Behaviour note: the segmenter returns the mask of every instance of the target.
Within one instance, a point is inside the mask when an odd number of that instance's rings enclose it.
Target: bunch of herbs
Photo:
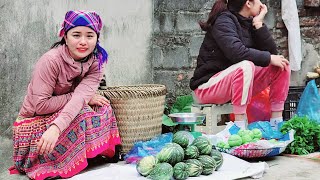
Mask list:
[[[285,151],[285,153],[302,155],[311,153],[320,150],[320,125],[318,122],[311,120],[306,116],[303,117],[295,116],[293,118],[285,122],[284,123],[281,129],[281,133],[286,133],[292,129],[295,131],[294,137],[294,141],[288,145]]]

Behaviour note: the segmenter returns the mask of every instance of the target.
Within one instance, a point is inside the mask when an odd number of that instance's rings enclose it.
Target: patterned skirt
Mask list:
[[[120,144],[121,142],[115,116],[113,111],[110,105],[107,106],[90,108],[90,106],[85,106],[69,126],[69,127],[62,132],[53,151],[49,154],[39,155],[37,152],[37,148],[36,144],[48,127],[49,124],[56,119],[59,114],[59,112],[49,116],[39,116],[32,118],[26,118],[18,117],[13,128],[13,135],[14,147],[13,156],[14,166],[9,168],[10,174],[21,173],[25,173],[29,178],[40,180],[50,177],[55,177],[68,178],[73,176],[80,172],[88,165],[87,158],[92,158],[100,154],[105,156],[112,157],[115,153],[115,146]]]

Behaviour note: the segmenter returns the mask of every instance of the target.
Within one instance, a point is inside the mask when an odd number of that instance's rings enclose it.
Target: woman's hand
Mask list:
[[[103,96],[98,94],[95,94],[91,99],[88,104],[92,106],[93,105],[103,106],[104,105],[110,104],[110,101]]]
[[[265,16],[267,14],[268,10],[266,5],[261,3],[260,11],[258,15],[253,18],[253,27],[254,25],[256,29],[260,29],[258,28],[262,27]]]
[[[52,152],[55,146],[58,139],[60,133],[60,129],[54,124],[53,124],[45,131],[40,139],[40,140],[37,144],[37,149],[38,153],[42,155],[42,154],[46,153],[48,154]]]
[[[279,55],[271,55],[271,57],[270,64],[281,68],[283,71],[288,64],[289,66],[289,62],[288,60],[283,57],[285,56]]]

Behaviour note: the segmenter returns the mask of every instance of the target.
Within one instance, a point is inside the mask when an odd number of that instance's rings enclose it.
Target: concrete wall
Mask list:
[[[168,100],[169,104],[177,95],[189,94],[190,90],[189,85],[189,80],[192,76],[196,61],[196,57],[203,39],[204,33],[200,29],[197,23],[200,19],[204,19],[212,6],[213,1],[205,0],[189,0],[182,3],[178,0],[156,0],[154,6],[154,23],[153,50],[153,56],[154,80],[155,82],[167,85],[168,91]]]
[[[197,55],[205,33],[201,31],[197,23],[200,20],[206,20],[208,15],[215,0],[189,0],[182,3],[178,0],[155,0],[154,21],[153,52],[154,70],[154,82],[166,84],[169,90],[168,99],[170,103],[176,96],[190,93],[189,84],[189,79],[192,77]],[[306,72],[313,71],[313,67],[317,64],[319,60],[320,33],[319,29],[320,23],[319,14],[320,16],[320,7],[309,8],[304,6],[305,0],[296,0],[298,8],[301,31],[303,60],[302,65],[302,70],[297,72],[292,72],[291,86],[304,85],[306,80]],[[268,13],[265,20],[278,46],[279,52],[288,58],[288,32],[281,18],[281,0],[260,0],[268,5]]]
[[[168,98],[169,102],[177,96],[190,93],[188,85],[194,69],[199,48],[202,42],[204,35],[197,24],[200,19],[205,20],[215,0],[189,0],[185,1],[175,0],[96,0],[87,1],[59,0],[54,1],[46,0],[18,0],[14,1],[0,0],[0,22],[1,26],[0,33],[0,83],[1,87],[0,96],[0,135],[11,136],[11,125],[19,111],[34,64],[41,55],[46,52],[52,43],[59,40],[56,35],[59,29],[65,13],[68,9],[85,9],[96,10],[101,16],[105,24],[102,32],[101,43],[109,52],[109,61],[106,71],[107,85],[121,85],[156,82],[166,85],[169,91]],[[313,68],[319,61],[320,33],[319,7],[311,8],[304,7],[304,0],[297,0],[300,19],[303,48],[302,71],[292,73],[291,85],[303,85],[305,81],[305,74]],[[277,42],[281,54],[288,56],[287,31],[281,19],[281,0],[263,0],[269,7],[269,12],[265,20]]]
[[[102,46],[106,48],[109,54],[109,61],[106,69],[107,85],[123,85],[145,83],[152,83],[151,52],[151,46],[153,7],[152,1],[148,0],[85,0],[81,1],[67,0],[17,0],[13,1],[9,0],[0,0],[0,7],[0,88],[0,135],[11,136],[11,126],[16,117],[21,105],[35,63],[40,56],[49,49],[52,44],[60,39],[57,35],[66,12],[72,9],[93,10],[97,11],[100,15],[105,25],[104,25],[100,41]]]
[[[320,12],[320,7],[312,7],[312,8],[305,6],[306,0],[297,0],[298,11],[302,45],[302,57],[301,69],[300,71],[292,72],[291,81],[291,86],[304,86],[306,82],[306,73],[309,71],[313,71],[315,66],[319,64],[320,58],[320,29],[319,31],[320,23],[320,18],[319,20]],[[272,30],[275,39],[280,51],[280,53],[287,57],[288,57],[288,32],[281,18],[281,1],[271,0],[269,3],[273,10],[275,15],[275,25]],[[312,0],[308,2],[309,4]]]

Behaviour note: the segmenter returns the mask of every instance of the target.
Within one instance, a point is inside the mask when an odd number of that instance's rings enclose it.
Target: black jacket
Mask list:
[[[270,54],[277,54],[276,45],[268,29],[264,24],[260,29],[255,29],[252,25],[252,19],[244,17],[236,13],[232,13],[229,11],[224,11],[218,16],[213,25],[206,33],[197,58],[197,66],[194,72],[194,74],[190,81],[190,87],[193,91],[200,85],[206,82],[215,74],[227,68],[232,65],[245,60],[251,61],[257,66],[267,67],[270,62]]]

